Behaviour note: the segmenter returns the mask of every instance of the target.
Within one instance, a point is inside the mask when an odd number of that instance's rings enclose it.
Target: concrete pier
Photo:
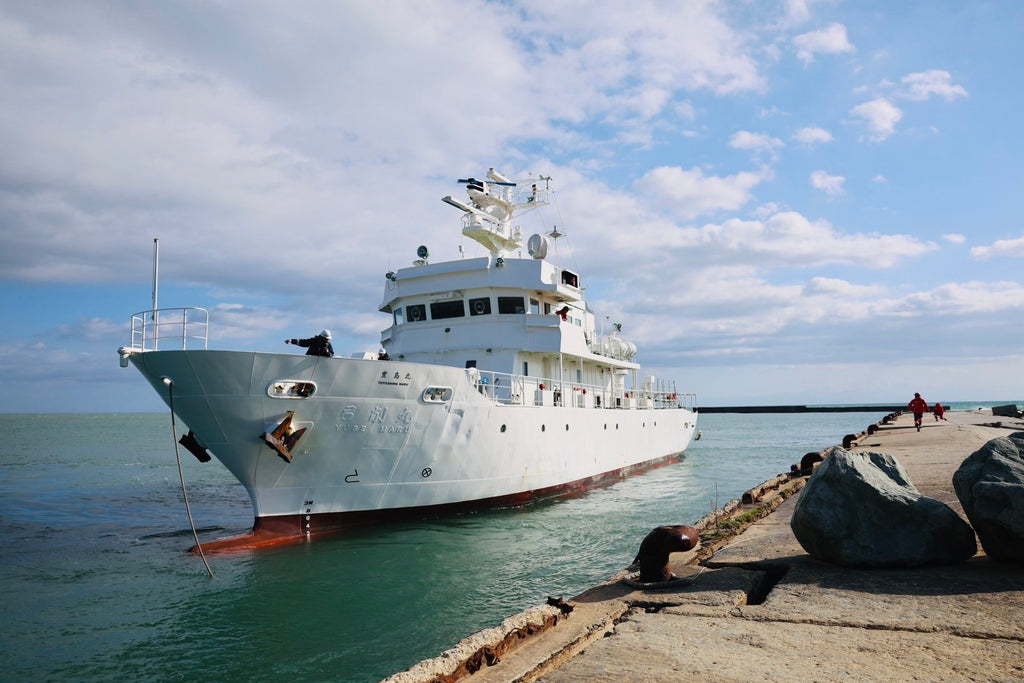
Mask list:
[[[701,520],[703,548],[671,556],[671,569],[681,579],[655,588],[635,583],[628,570],[568,601],[573,611],[547,606],[533,608],[427,662],[392,677],[390,681],[548,682],[590,681],[911,680],[1024,680],[1024,566],[991,561],[979,546],[979,554],[962,564],[904,569],[849,569],[812,560],[796,541],[788,525],[804,478],[761,486],[753,505],[732,504],[728,522]],[[889,452],[903,464],[921,494],[942,501],[964,516],[952,487],[952,475],[964,459],[990,439],[1024,429],[1024,419],[992,416],[991,411],[946,412],[947,421],[935,422],[929,414],[920,433],[907,414],[858,437],[850,449]]]

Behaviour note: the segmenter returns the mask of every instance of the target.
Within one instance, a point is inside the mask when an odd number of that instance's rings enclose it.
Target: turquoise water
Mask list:
[[[629,565],[644,535],[656,525],[692,522],[758,483],[788,469],[806,452],[826,447],[880,419],[881,413],[809,413],[782,415],[715,414],[700,417],[701,439],[693,444],[683,461],[574,498],[527,508],[384,526],[285,548],[208,558],[216,578],[209,578],[200,558],[185,553],[193,542],[183,504],[168,415],[0,415],[4,444],[0,458],[0,528],[5,544],[0,560],[0,677],[13,680],[308,680],[375,681],[449,648],[460,639],[552,596],[571,597]],[[215,461],[204,465],[181,453],[193,514],[203,541],[245,531],[252,525],[251,510],[245,490]],[[994,403],[954,403],[963,410]]]

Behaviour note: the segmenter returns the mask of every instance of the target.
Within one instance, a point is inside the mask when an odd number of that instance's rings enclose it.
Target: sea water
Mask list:
[[[0,432],[6,437],[0,451],[0,678],[12,680],[124,680],[375,681],[442,652],[466,636],[553,596],[569,598],[611,576],[631,563],[643,537],[656,525],[690,523],[772,476],[787,471],[807,452],[833,445],[884,416],[880,413],[712,414],[699,417],[700,440],[694,441],[683,461],[572,498],[527,507],[376,527],[270,550],[208,556],[214,578],[209,577],[200,557],[186,553],[193,541],[184,507],[170,419],[167,414],[81,415],[0,415]],[[203,465],[181,450],[184,477],[198,533],[203,541],[247,531],[253,521],[246,491],[215,461]],[[1008,402],[953,404],[962,409]]]

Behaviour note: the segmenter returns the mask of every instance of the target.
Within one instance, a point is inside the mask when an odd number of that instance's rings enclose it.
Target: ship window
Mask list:
[[[404,323],[404,311],[401,307],[394,310],[394,325],[400,325]]]
[[[443,403],[451,400],[452,396],[452,389],[448,387],[429,387],[423,391],[423,401],[429,403]]]
[[[498,314],[524,314],[525,310],[524,299],[521,297],[498,297]]]
[[[448,318],[465,317],[465,309],[463,300],[458,300],[454,300],[435,302],[430,304],[431,319],[435,320]]]
[[[483,297],[485,298],[477,298],[469,300],[470,315],[474,316],[479,315],[486,315],[491,313],[491,303],[489,298]]]
[[[308,398],[314,394],[316,390],[316,385],[311,382],[292,380],[281,380],[274,382],[268,386],[267,393],[270,397],[276,398],[295,399],[299,399]]]
[[[579,287],[578,276],[574,273],[567,270],[563,270],[561,274],[561,282],[567,285],[578,288]]]
[[[538,300],[530,298],[530,314],[540,314],[540,305]]]
[[[426,308],[424,304],[409,305],[406,309],[409,321],[413,322],[426,320]]]

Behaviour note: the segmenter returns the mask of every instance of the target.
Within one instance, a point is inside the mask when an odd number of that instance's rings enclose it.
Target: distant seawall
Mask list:
[[[707,414],[714,413],[796,413],[819,412],[862,412],[889,413],[907,410],[907,405],[855,405],[831,406],[782,405],[772,406],[744,406],[698,407],[698,412]]]

